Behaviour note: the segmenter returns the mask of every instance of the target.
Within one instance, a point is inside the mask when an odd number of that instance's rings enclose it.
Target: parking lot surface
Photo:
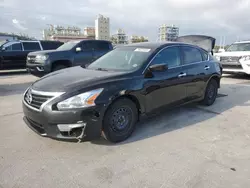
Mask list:
[[[151,188],[180,188],[185,187],[189,188],[250,187],[250,77],[242,76],[224,76],[216,103],[212,106],[206,107],[195,104],[177,108],[163,113],[140,123],[134,133],[127,141],[114,145],[102,139],[90,142],[75,143],[58,141],[38,136],[26,126],[22,119],[23,115],[21,106],[22,94],[29,85],[38,78],[24,73],[14,73],[10,74],[0,73],[0,187],[7,188],[70,187],[92,188],[97,187],[110,187],[115,188],[122,187],[143,188],[147,187]]]

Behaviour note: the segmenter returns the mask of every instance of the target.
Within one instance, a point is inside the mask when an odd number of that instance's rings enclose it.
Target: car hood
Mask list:
[[[182,36],[177,38],[177,39],[178,42],[182,42],[198,46],[209,52],[212,52],[213,48],[214,48],[216,39],[212,37],[203,35],[185,35],[187,36]]]
[[[31,52],[27,55],[31,56],[42,55],[46,55],[57,54],[68,53],[68,51],[64,51],[54,50],[44,50],[42,51]]]
[[[224,57],[227,56],[236,56],[234,57],[238,56],[240,57],[243,56],[250,55],[250,51],[235,51],[233,52],[224,52],[213,54],[216,56]]]
[[[79,66],[77,67],[67,68],[62,70],[51,73],[43,77],[34,83],[32,85],[32,89],[40,91],[51,92],[66,92],[81,89],[97,84],[104,83],[105,81],[114,79],[118,78],[122,75],[126,74],[125,72],[101,71],[86,69],[83,68]]]

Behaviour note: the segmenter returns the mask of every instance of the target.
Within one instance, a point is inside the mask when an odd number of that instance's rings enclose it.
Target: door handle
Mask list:
[[[206,67],[203,69],[207,70],[211,68],[209,66],[204,66]]]
[[[178,76],[179,78],[187,76],[186,75],[186,73],[180,73]]]

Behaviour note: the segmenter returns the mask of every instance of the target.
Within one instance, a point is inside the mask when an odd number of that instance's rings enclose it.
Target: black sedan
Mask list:
[[[169,42],[165,43],[140,43],[118,47],[100,58],[87,67],[75,67],[57,71],[43,77],[31,85],[24,93],[23,104],[24,119],[27,125],[36,132],[41,135],[56,139],[77,140],[91,140],[99,137],[102,135],[108,140],[112,142],[119,142],[128,138],[133,132],[139,119],[143,115],[148,115],[156,110],[196,101],[200,101],[205,105],[212,105],[216,99],[218,88],[220,87],[221,71],[220,65],[214,57],[206,50],[212,50],[213,44],[209,42],[198,46],[193,44],[180,42]]]

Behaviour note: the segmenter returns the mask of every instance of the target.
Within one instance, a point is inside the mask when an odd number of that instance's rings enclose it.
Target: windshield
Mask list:
[[[2,48],[3,44],[4,44],[8,41],[0,41],[0,50]]]
[[[140,68],[144,63],[150,55],[152,50],[151,49],[143,48],[129,47],[125,47],[123,48],[117,48],[98,59],[87,67],[89,69],[105,70],[130,71],[136,70]]]
[[[65,43],[58,48],[56,49],[58,50],[62,50],[62,51],[66,50],[70,50],[74,47],[80,42],[78,41],[70,41],[66,43]]]
[[[225,50],[229,52],[238,51],[250,51],[250,43],[236,43],[231,45]]]

